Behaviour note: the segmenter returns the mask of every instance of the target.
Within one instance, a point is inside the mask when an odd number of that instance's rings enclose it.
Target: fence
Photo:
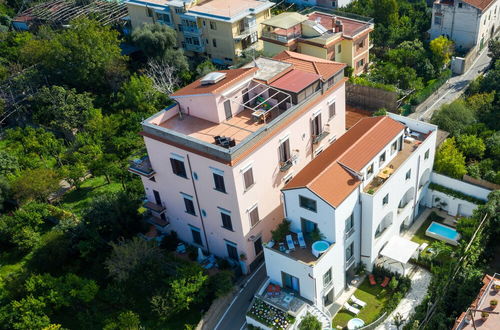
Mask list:
[[[422,103],[437,90],[452,76],[452,71],[448,69],[444,71],[443,72],[438,79],[436,79],[423,89],[420,91],[414,94],[410,102],[413,105],[417,105]]]
[[[479,186],[480,186],[487,189],[494,190],[500,189],[500,185],[484,180],[480,179],[476,179],[467,175],[464,175],[463,177],[463,181]]]
[[[391,112],[396,112],[398,108],[398,93],[384,90],[368,86],[360,85],[347,82],[346,85],[346,103],[355,107],[375,111],[379,109],[384,108]]]
[[[371,330],[376,328],[385,321],[385,320],[388,316],[387,312],[384,312],[379,318],[370,324],[360,328],[357,329],[362,330]]]

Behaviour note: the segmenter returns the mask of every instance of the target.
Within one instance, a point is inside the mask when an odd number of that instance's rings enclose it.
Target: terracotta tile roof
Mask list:
[[[272,58],[293,64],[295,68],[299,70],[316,74],[320,75],[323,80],[327,80],[341,70],[346,67],[346,64],[331,61],[307,55],[289,51],[283,51]]]
[[[351,171],[359,172],[372,159],[393,139],[405,128],[402,124],[386,116],[364,118],[360,121],[302,169],[283,189],[284,190],[307,187],[331,205],[335,207],[339,206],[342,202],[362,182]]]
[[[307,16],[310,21],[319,21],[320,24],[328,30],[332,30],[334,27],[334,20],[338,20],[342,22],[343,26],[343,30],[344,34],[350,36],[354,33],[358,34],[360,31],[371,29],[370,25],[365,22],[358,21],[350,19],[345,17],[341,17],[319,12],[314,12]],[[367,27],[363,30],[362,27]],[[479,0],[472,0],[475,1],[481,1]]]
[[[173,97],[189,95],[206,94],[215,94],[234,83],[238,82],[238,81],[251,75],[258,70],[255,67],[251,68],[245,68],[225,70],[216,71],[222,73],[226,73],[226,77],[220,81],[214,84],[206,85],[201,84],[201,78],[186,86],[178,90],[169,96]]]
[[[321,78],[318,74],[315,74],[304,71],[293,69],[278,79],[271,83],[269,85],[280,89],[297,93],[299,92]]]
[[[463,0],[463,2],[464,2],[483,11],[489,7],[495,0]]]

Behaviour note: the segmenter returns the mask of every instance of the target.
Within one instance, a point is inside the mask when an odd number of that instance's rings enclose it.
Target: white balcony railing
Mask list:
[[[355,227],[353,226],[352,228],[345,232],[345,239],[348,239],[355,231]]]

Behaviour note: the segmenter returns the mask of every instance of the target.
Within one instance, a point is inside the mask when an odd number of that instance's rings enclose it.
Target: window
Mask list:
[[[247,190],[254,185],[255,181],[254,183],[253,171],[251,167],[250,168],[246,170],[243,174],[245,189],[246,190]]]
[[[215,47],[216,49],[217,45],[216,39],[212,39],[212,43],[213,47]]]
[[[336,104],[334,100],[330,105],[329,103],[329,119],[332,119],[336,114]]]
[[[342,50],[341,45],[340,43],[338,46],[338,48],[337,53],[341,53]]]
[[[304,208],[311,211],[316,212],[317,210],[317,208],[316,201],[303,196],[299,196],[299,203],[300,207]]]
[[[282,286],[283,286],[300,294],[300,287],[299,283],[300,283],[298,278],[289,274],[282,272]]]
[[[203,246],[200,229],[199,229],[195,227],[191,227],[190,226],[193,240],[194,243],[198,245]]]
[[[397,149],[397,141],[394,141],[394,143],[392,143],[391,148],[391,155],[394,154],[394,153]]]
[[[367,172],[367,176],[371,176],[369,175],[373,174],[374,169],[374,165],[373,163],[368,167]]]
[[[358,68],[363,66],[364,64],[364,59],[362,59],[357,62],[357,66]]]
[[[231,219],[230,212],[226,210],[220,209],[220,211],[222,222],[222,227],[229,230],[233,231],[232,223]]]
[[[315,137],[321,135],[322,131],[321,118],[321,114],[318,114],[317,116],[313,118],[312,123],[312,136]]]
[[[323,278],[323,286],[326,287],[332,280],[332,272],[331,267],[329,270],[324,273]]]
[[[304,232],[306,236],[316,230],[318,226],[317,224],[309,220],[302,218],[301,219],[301,226],[302,232]]]
[[[357,48],[359,49],[364,47],[364,44],[365,40],[363,39],[362,41],[358,43]]]
[[[263,250],[262,237],[260,237],[254,241],[254,245],[255,253],[256,256],[260,254]]]
[[[462,8],[463,4],[462,3],[458,3],[458,8]]]
[[[183,197],[185,206],[185,212],[192,215],[196,215],[192,196],[185,194],[181,193]]]
[[[282,142],[279,147],[279,159],[281,163],[284,163],[290,160],[290,149],[289,140],[288,138]]]
[[[250,222],[252,227],[256,225],[260,220],[258,211],[258,207],[256,206],[249,210],[249,214]]]
[[[216,173],[213,173],[213,176],[215,187],[214,189],[221,192],[226,193],[225,185],[224,181],[224,177],[220,174]]]
[[[250,40],[251,44],[252,44],[258,41],[258,36],[257,32],[253,32],[250,36]]]
[[[234,260],[238,261],[239,259],[239,258],[236,246],[238,246],[232,242],[226,241],[226,246],[228,254],[228,257]]]
[[[435,16],[434,19],[434,24],[437,25],[441,25],[442,23],[442,16]]]
[[[348,233],[354,226],[354,213],[352,213],[346,220],[345,228],[345,232]]]
[[[384,152],[380,155],[379,159],[379,163],[382,164],[386,161],[386,152]]]
[[[158,205],[162,205],[161,197],[160,196],[159,192],[155,190],[153,190],[153,194],[155,199],[155,203]]]
[[[406,172],[405,179],[408,180],[411,178],[411,169],[410,169]]]
[[[383,199],[383,205],[384,205],[388,204],[389,198],[389,194],[387,194]]]
[[[337,6],[337,1],[332,1],[331,4],[332,8],[336,8]]]
[[[184,12],[183,8],[179,7],[177,7],[176,9],[175,7],[175,12],[179,14],[179,13],[183,13]]]
[[[153,9],[146,7],[146,13],[147,17],[153,17],[154,12]]]
[[[430,149],[429,149],[425,152],[424,157],[424,159],[428,159],[429,157]]]
[[[164,23],[168,23],[172,22],[170,20],[170,16],[168,14],[160,13],[156,13],[157,17],[158,20],[161,21],[166,22]]]
[[[216,22],[211,21],[210,24],[210,29],[215,30],[217,30],[217,27]]]
[[[347,247],[346,252],[346,261],[349,261],[350,258],[353,257],[354,251],[354,242],[353,242]]]
[[[171,165],[172,167],[173,173],[181,177],[186,178],[187,178],[184,162],[178,159],[170,158]]]

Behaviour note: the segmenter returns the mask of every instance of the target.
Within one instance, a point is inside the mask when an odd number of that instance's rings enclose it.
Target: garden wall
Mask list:
[[[384,108],[391,112],[395,112],[398,108],[398,93],[384,90],[377,88],[355,84],[348,82],[346,84],[346,103],[355,107],[358,107],[363,109],[375,111],[379,109]]]
[[[486,201],[488,195],[491,191],[487,189],[473,185],[463,181],[451,178],[435,172],[433,172],[431,176],[431,182],[428,192],[424,198],[424,204],[428,207],[438,207],[442,209],[452,216],[471,216],[473,212],[481,201]],[[459,193],[455,195],[438,190],[440,189],[433,188],[433,184],[458,192]],[[459,198],[460,194],[467,195]],[[479,201],[474,201],[474,199],[478,199]],[[467,196],[473,197],[469,199]]]
[[[238,287],[235,286],[232,292],[223,297],[217,299],[213,301],[210,307],[207,312],[205,312],[195,329],[198,330],[209,330],[214,329],[217,323],[227,309],[231,302],[234,297],[238,291]]]
[[[477,57],[479,53],[480,49],[477,45],[468,51],[468,53],[463,57],[452,57],[451,64],[451,69],[454,74],[460,75],[467,71],[471,66],[474,61]]]

